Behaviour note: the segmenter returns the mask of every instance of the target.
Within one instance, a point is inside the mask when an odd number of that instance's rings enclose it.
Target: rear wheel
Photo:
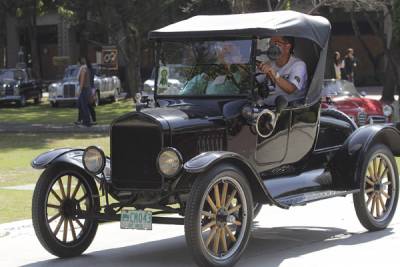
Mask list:
[[[97,231],[98,223],[93,216],[99,205],[98,192],[95,182],[76,167],[65,164],[57,164],[50,167],[43,172],[38,181],[35,188],[32,203],[32,219],[35,232],[43,247],[51,253],[59,257],[70,257],[82,254],[88,247],[91,243]]]
[[[203,177],[199,177],[194,184],[186,207],[185,218],[185,232],[186,240],[194,258],[199,266],[231,266],[237,262],[247,245],[249,239],[252,220],[253,207],[251,191],[247,181],[244,175],[241,171],[230,165],[219,165],[211,170]]]
[[[359,220],[364,227],[369,230],[372,231],[380,230],[386,228],[392,219],[396,209],[399,191],[398,186],[398,172],[396,163],[392,153],[385,145],[375,145],[367,152],[366,159],[363,164],[361,183],[361,188],[360,192],[353,195],[355,209]]]

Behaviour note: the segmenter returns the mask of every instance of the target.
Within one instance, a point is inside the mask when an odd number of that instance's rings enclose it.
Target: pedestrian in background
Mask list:
[[[335,50],[333,57],[333,58],[334,78],[339,80],[345,77],[342,76],[342,75],[344,72],[344,61],[341,57],[340,52],[336,51]]]
[[[352,48],[348,48],[345,56],[344,63],[345,75],[346,75],[345,79],[349,81],[354,83],[354,71],[357,66],[357,60],[355,56],[354,55],[354,51]]]
[[[94,69],[88,58],[86,58],[86,64],[89,71],[89,76],[90,90],[91,92],[88,103],[89,104],[88,106],[91,118],[91,124],[96,124],[96,114],[95,109],[97,97],[96,90],[94,83],[95,70]]]
[[[89,97],[91,96],[90,83],[90,72],[87,66],[85,57],[81,57],[80,60],[80,66],[81,64],[79,71],[78,78],[80,89],[79,87],[78,109],[78,121],[75,123],[79,126],[82,125],[86,127],[90,127],[91,126],[89,106]],[[82,120],[82,124],[80,124],[81,119]]]

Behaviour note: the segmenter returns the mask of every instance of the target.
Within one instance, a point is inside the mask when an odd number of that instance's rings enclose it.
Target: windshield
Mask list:
[[[323,87],[322,96],[330,96],[337,97],[341,96],[352,97],[361,97],[361,96],[356,89],[352,83],[342,80],[325,80],[324,83]]]
[[[180,43],[176,42],[168,42],[162,44],[160,58],[160,67],[158,68],[157,91],[157,95],[188,95],[192,96],[213,95],[235,95],[248,94],[251,90],[251,68],[250,64],[252,40],[236,40],[234,41],[213,41],[191,42]]]
[[[24,79],[24,72],[21,70],[0,70],[0,80],[20,80]]]
[[[79,70],[79,67],[77,66],[69,66],[65,71],[64,75],[64,79],[77,79]]]

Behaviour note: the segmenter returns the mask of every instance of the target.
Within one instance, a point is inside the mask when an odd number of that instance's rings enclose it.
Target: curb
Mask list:
[[[0,123],[0,133],[107,133],[108,135],[110,129],[109,125],[95,125],[91,127],[86,127],[82,128],[78,127],[73,124],[62,125],[40,124],[8,123]]]

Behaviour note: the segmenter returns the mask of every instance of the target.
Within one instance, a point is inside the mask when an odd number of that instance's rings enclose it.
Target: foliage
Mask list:
[[[397,46],[400,46],[400,0],[393,0],[393,14],[394,18],[393,19],[394,31],[393,35],[395,39]]]

